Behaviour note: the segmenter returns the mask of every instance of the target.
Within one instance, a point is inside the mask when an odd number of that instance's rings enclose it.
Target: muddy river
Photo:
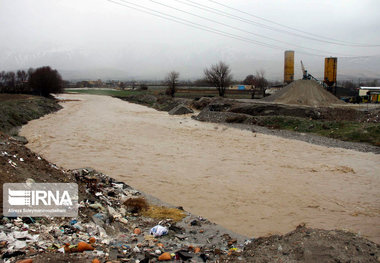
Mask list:
[[[230,128],[217,124],[196,122],[188,116],[170,116],[166,113],[110,97],[90,95],[65,95],[65,98],[82,100],[62,103],[65,109],[30,122],[22,128],[21,134],[29,140],[28,147],[58,165],[67,168],[92,167],[173,205],[182,206],[189,211],[207,218],[240,234],[257,237],[263,235],[288,232],[301,223],[318,228],[351,230],[380,244],[380,155],[315,145],[304,142]]]

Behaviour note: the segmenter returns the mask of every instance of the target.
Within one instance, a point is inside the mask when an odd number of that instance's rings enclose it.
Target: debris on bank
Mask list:
[[[19,259],[31,259],[35,262],[45,262],[46,258],[50,257],[56,261],[61,255],[65,255],[72,260],[81,259],[89,261],[93,260],[119,262],[152,262],[166,260],[193,260],[200,262],[209,260],[214,261],[221,255],[226,255],[231,251],[242,251],[243,243],[238,243],[238,239],[224,232],[218,226],[203,218],[192,215],[178,208],[169,208],[177,214],[181,214],[180,218],[172,217],[173,213],[161,218],[149,217],[145,207],[141,207],[138,203],[145,199],[140,192],[103,174],[87,168],[71,171],[81,186],[86,185],[79,207],[79,214],[77,218],[14,218],[2,217],[0,231],[0,244],[3,262],[15,262]],[[129,201],[134,199],[139,201],[135,202]]]

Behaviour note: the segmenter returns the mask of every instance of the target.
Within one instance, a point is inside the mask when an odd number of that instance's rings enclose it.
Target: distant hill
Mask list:
[[[67,70],[63,69],[59,70],[60,73],[65,80],[95,80],[99,79],[106,80],[119,80],[123,81],[129,79],[135,79],[126,73],[128,72],[112,68],[97,68],[95,69],[89,69],[71,70]]]

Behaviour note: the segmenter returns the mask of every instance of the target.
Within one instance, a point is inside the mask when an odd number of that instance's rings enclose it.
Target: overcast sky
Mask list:
[[[64,77],[102,78],[109,77],[138,79],[142,78],[161,79],[168,71],[175,70],[179,71],[182,79],[200,78],[204,68],[221,60],[229,64],[235,78],[241,78],[262,68],[270,79],[282,79],[284,50],[290,49],[296,51],[295,64],[296,75],[301,76],[300,61],[302,59],[309,72],[317,76],[323,74],[324,56],[338,56],[338,73],[345,75],[363,75],[379,77],[380,46],[371,47],[357,46],[352,44],[363,44],[380,45],[380,0],[237,0],[232,1],[184,0],[112,0],[113,2],[105,0],[0,0],[0,70],[11,70],[49,65],[63,72]],[[137,8],[150,14],[142,12],[129,7]],[[343,58],[343,57],[359,56],[356,58]],[[212,13],[204,10],[207,6]],[[171,20],[179,21],[188,25],[178,23]]]

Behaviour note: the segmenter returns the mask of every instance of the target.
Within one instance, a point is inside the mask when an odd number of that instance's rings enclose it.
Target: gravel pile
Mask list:
[[[262,99],[263,101],[280,103],[301,105],[318,107],[321,106],[330,106],[336,104],[343,104],[344,102],[340,100],[332,94],[326,90],[320,85],[316,81],[310,80],[297,80],[288,85],[281,90],[274,94],[270,96],[266,97]]]

